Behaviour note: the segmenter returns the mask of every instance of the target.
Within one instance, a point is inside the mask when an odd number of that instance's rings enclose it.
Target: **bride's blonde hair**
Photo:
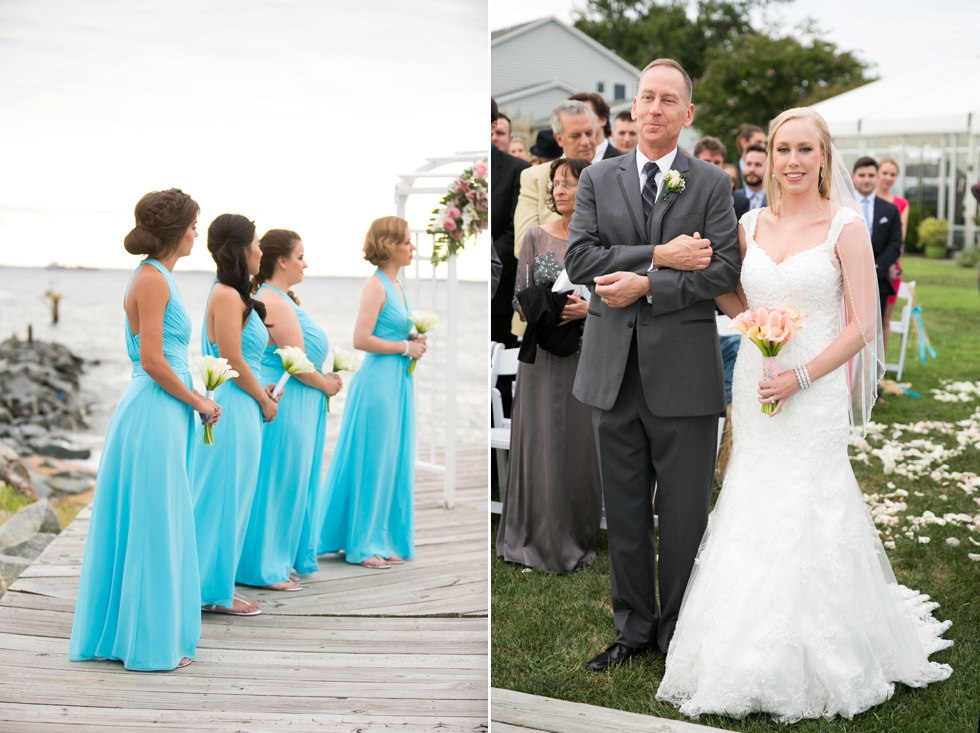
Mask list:
[[[812,122],[818,131],[824,160],[818,188],[821,198],[829,201],[831,186],[832,156],[831,137],[828,127],[823,117],[817,112],[809,108],[802,107],[785,110],[770,122],[767,143],[767,156],[764,177],[764,186],[768,204],[773,214],[777,215],[782,194],[780,185],[773,175],[773,148],[776,132],[787,120],[804,119]]]

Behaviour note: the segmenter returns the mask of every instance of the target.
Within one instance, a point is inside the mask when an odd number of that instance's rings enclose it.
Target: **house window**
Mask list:
[[[597,82],[596,89],[597,92],[601,94],[604,93],[604,82],[599,81],[601,82]]]
[[[614,84],[614,100],[618,101],[626,99],[626,88],[624,84]]]

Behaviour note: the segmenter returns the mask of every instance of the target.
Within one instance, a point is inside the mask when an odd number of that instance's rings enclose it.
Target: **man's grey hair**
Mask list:
[[[565,100],[557,105],[551,112],[550,119],[553,132],[556,136],[563,134],[563,129],[560,117],[561,113],[571,116],[575,116],[583,114],[588,114],[594,129],[596,125],[595,118],[590,107],[586,103],[575,100]]]

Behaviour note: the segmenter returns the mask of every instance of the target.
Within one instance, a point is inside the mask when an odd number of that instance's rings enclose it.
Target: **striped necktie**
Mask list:
[[[643,170],[647,177],[642,193],[645,220],[648,222],[656,204],[658,185],[655,178],[656,174],[660,172],[659,166],[654,162],[647,162],[644,166]]]

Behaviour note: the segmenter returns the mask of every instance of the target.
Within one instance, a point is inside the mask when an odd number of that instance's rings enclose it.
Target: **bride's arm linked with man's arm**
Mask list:
[[[600,241],[595,189],[588,168],[583,171],[578,190],[576,207],[571,226],[565,264],[570,279],[575,283],[596,286],[596,294],[605,298],[608,307],[626,307],[642,297],[647,297],[654,315],[662,315],[733,291],[738,283],[740,258],[731,220],[734,215],[729,181],[719,178],[707,196],[703,224],[695,236],[680,234],[665,242],[648,245],[618,245]]]

